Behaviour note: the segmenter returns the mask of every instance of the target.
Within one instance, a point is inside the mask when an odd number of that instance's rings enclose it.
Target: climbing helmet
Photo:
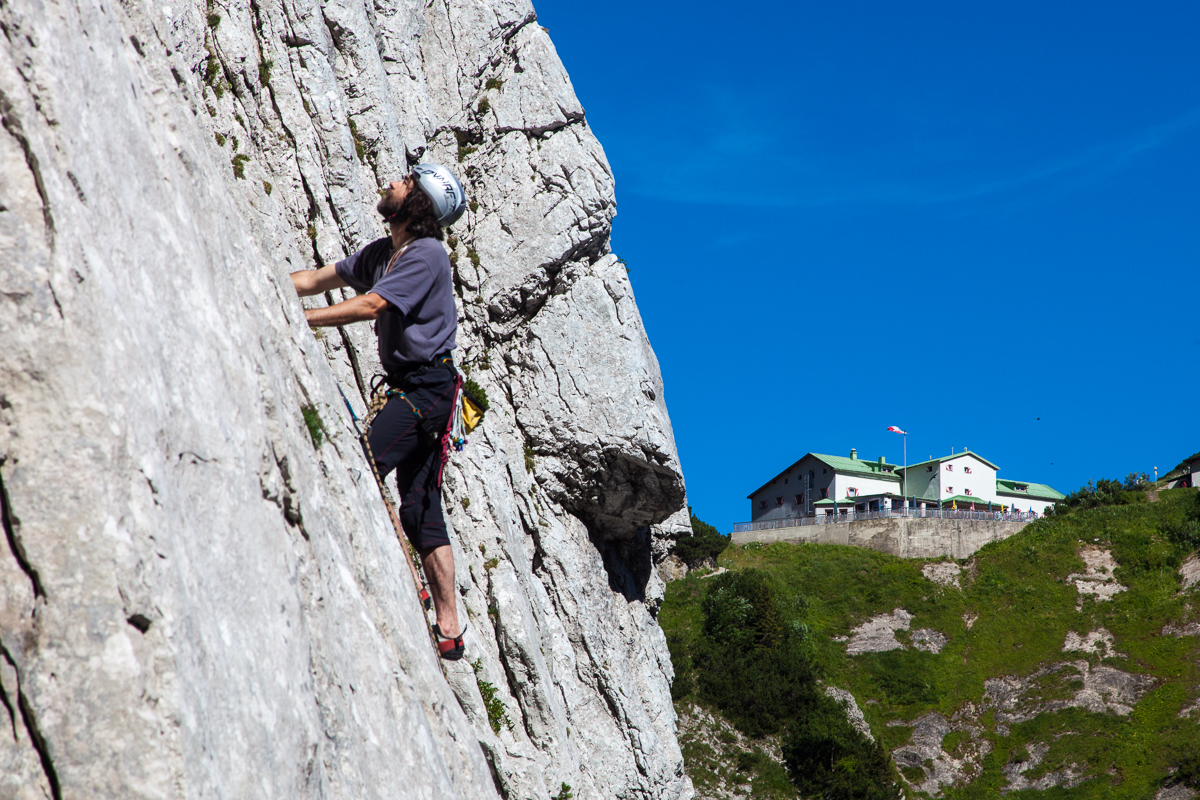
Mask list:
[[[419,164],[412,168],[412,176],[415,183],[433,202],[441,226],[446,227],[458,220],[465,211],[467,205],[463,188],[459,181],[447,167],[439,164]]]

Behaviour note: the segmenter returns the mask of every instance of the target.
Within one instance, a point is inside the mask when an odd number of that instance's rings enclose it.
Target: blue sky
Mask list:
[[[1167,469],[1200,448],[1200,47],[1200,3],[754,3],[534,0],[615,172],[618,207],[612,247],[626,261],[650,339],[658,355],[691,503],[698,515],[726,532],[749,517],[748,493],[808,451],[901,460],[901,438],[884,430],[891,424],[907,429],[910,461],[969,447],[1002,467],[999,476],[1047,483],[1069,492],[1090,479]]]

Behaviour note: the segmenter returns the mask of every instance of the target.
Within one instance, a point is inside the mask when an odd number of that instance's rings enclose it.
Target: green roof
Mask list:
[[[894,472],[887,472],[881,469],[878,461],[870,461],[813,453],[809,453],[814,457],[831,467],[837,472],[865,475],[882,479],[900,481],[900,476]],[[893,470],[898,469],[897,465],[885,462],[884,466],[889,467]]]
[[[1045,500],[1060,500],[1066,496],[1046,484],[1004,479],[997,479],[997,493],[1007,496],[1028,497]],[[1026,491],[1020,491],[1016,489],[1017,484],[1028,487]]]
[[[955,502],[959,505],[974,503],[977,507],[982,506],[986,508],[989,502],[988,500],[973,496],[959,495],[954,495],[942,500],[941,506],[944,510],[951,502]],[[999,501],[990,501],[993,508],[1002,505]]]
[[[915,467],[922,466],[959,458],[966,455],[970,455],[999,471],[1000,467],[984,458],[978,454],[968,450],[965,451],[908,465],[908,470]]]
[[[900,475],[894,472],[886,472],[881,470],[878,461],[868,461],[814,453],[810,452],[752,492],[746,498],[753,498],[755,494],[764,489],[799,465],[806,458],[810,456],[820,461],[837,472],[868,476],[886,480],[893,480],[900,482]],[[898,465],[885,462],[885,466],[894,470],[899,469]]]

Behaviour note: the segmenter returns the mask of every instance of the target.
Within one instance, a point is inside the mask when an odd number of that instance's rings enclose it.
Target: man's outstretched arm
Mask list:
[[[311,327],[339,326],[356,322],[376,320],[390,304],[377,294],[367,293],[334,305],[326,307],[305,309],[305,319]]]
[[[334,265],[328,265],[317,269],[297,271],[290,274],[295,289],[300,297],[312,296],[330,290],[347,286],[346,282],[338,275]]]
[[[360,321],[373,321],[390,305],[382,297],[373,293],[368,293],[328,307],[305,309],[305,318],[311,327],[338,326]],[[337,273],[334,265],[329,265],[318,269],[298,271],[290,274],[295,289],[300,297],[311,296],[348,285]]]

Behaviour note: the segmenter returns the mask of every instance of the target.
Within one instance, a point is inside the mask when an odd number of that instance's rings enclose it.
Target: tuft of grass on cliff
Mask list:
[[[1036,794],[1067,798],[1152,798],[1174,769],[1199,758],[1200,719],[1178,715],[1200,699],[1200,636],[1160,636],[1165,625],[1200,622],[1200,586],[1182,593],[1178,567],[1200,544],[1200,489],[1161,490],[1159,502],[1138,502],[1076,510],[1037,521],[1010,539],[988,545],[961,565],[960,588],[935,584],[921,573],[928,561],[901,559],[866,549],[814,544],[729,547],[718,563],[736,573],[751,570],[764,577],[779,610],[781,629],[803,632],[815,672],[827,683],[853,693],[875,736],[889,751],[908,744],[916,718],[933,711],[949,718],[984,699],[984,681],[1004,676],[1024,677],[1049,664],[1086,660],[1091,668],[1102,665],[1156,679],[1128,717],[1066,709],[1005,727],[996,723],[995,711],[984,709],[977,722],[991,751],[979,762],[981,773],[968,784],[940,789],[943,798],[994,798],[1006,785],[1005,767],[1028,758],[1029,745],[1050,745],[1040,764],[1024,773],[1031,780],[1075,764],[1083,782]],[[704,649],[704,603],[719,580],[690,577],[669,584],[660,615],[677,673],[673,695],[682,714],[693,703],[720,712],[705,696],[697,653]],[[899,631],[896,638],[910,646],[912,631],[929,627],[947,636],[940,654],[907,649],[848,656],[844,639],[863,621],[901,607],[914,616],[909,631]],[[1067,576],[1087,571],[1079,552],[1087,545],[1109,550],[1116,561],[1115,580],[1127,588],[1105,603],[1083,597]],[[1102,629],[1112,634],[1116,656],[1062,651],[1068,631],[1081,635]],[[1041,700],[1071,697],[1078,687],[1048,680]],[[964,746],[967,735],[956,730],[942,744],[948,753]],[[1010,794],[1015,798],[1034,795],[1028,790]]]

